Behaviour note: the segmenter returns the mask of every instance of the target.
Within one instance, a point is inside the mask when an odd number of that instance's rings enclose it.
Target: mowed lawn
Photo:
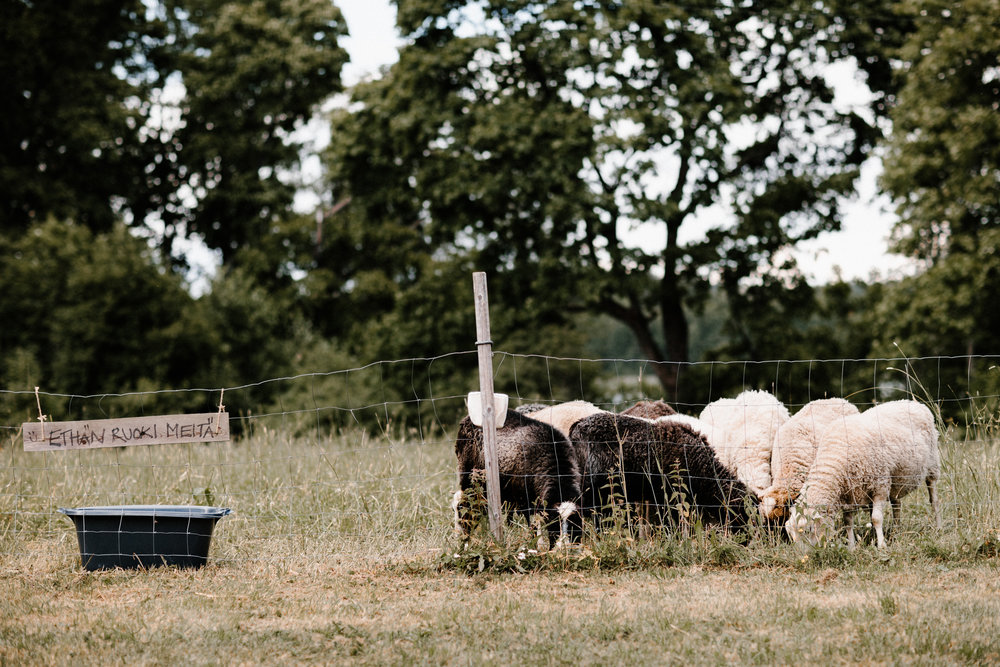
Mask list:
[[[1000,664],[1000,454],[996,441],[942,442],[944,529],[934,530],[923,489],[905,499],[903,522],[893,527],[888,547],[879,553],[868,541],[852,553],[836,545],[809,552],[765,535],[741,544],[711,532],[637,539],[621,531],[563,553],[534,553],[531,530],[509,525],[505,544],[493,545],[478,537],[465,548],[451,535],[449,497],[454,485],[452,444],[446,438],[375,440],[356,435],[318,441],[270,431],[232,444],[61,453],[39,457],[5,446],[0,513],[0,664],[631,664]],[[217,525],[208,566],[197,570],[83,571],[72,526],[54,507],[111,502],[215,504],[235,509]]]

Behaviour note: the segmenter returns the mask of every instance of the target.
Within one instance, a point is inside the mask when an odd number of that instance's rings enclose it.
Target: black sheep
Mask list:
[[[741,527],[746,523],[745,499],[748,495],[747,488],[722,466],[705,438],[685,424],[667,421],[655,421],[614,413],[598,413],[577,422],[571,429],[571,442],[586,461],[582,487],[583,509],[599,512],[611,507],[616,498],[627,501],[629,509],[644,515],[651,506],[655,514],[646,518],[661,523],[668,519],[678,521],[676,493],[683,493],[692,509],[708,524]]]
[[[497,449],[501,502],[515,512],[540,515],[549,527],[550,541],[553,546],[561,536],[577,539],[582,528],[579,510],[582,470],[575,450],[567,438],[552,426],[532,419],[514,410],[507,410],[503,427],[497,428]],[[456,528],[467,535],[471,528],[470,512],[474,494],[469,491],[478,484],[485,494],[485,465],[482,427],[476,427],[467,415],[459,424],[455,447],[458,469],[459,490],[455,495]]]

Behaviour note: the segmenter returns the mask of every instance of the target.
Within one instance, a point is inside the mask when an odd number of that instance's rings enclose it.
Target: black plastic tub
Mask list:
[[[217,520],[231,513],[230,508],[178,505],[123,505],[58,509],[73,520],[77,533],[83,567],[88,570],[123,568],[147,568],[163,565],[170,565],[188,568],[198,568],[206,563],[213,530]]]

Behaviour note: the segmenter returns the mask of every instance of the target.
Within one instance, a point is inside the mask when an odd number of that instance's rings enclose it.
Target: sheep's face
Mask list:
[[[764,491],[761,496],[760,509],[761,515],[766,519],[776,520],[784,518],[788,516],[789,494],[785,491],[772,486]]]
[[[820,511],[816,508],[797,504],[793,506],[789,514],[789,518],[785,524],[785,528],[791,540],[795,543],[803,543],[813,547],[823,546],[835,535],[835,525],[832,517],[828,514]]]

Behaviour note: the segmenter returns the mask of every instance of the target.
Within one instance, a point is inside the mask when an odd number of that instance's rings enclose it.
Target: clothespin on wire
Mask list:
[[[221,422],[222,414],[224,410],[223,400],[225,388],[220,389],[220,399],[218,409],[216,433],[217,436],[221,431]]]
[[[46,418],[42,411],[40,403],[40,398],[39,393],[40,389],[37,385],[34,389],[35,396],[39,414],[38,419],[41,425],[41,438],[44,442],[45,437],[44,428],[44,423]]]

